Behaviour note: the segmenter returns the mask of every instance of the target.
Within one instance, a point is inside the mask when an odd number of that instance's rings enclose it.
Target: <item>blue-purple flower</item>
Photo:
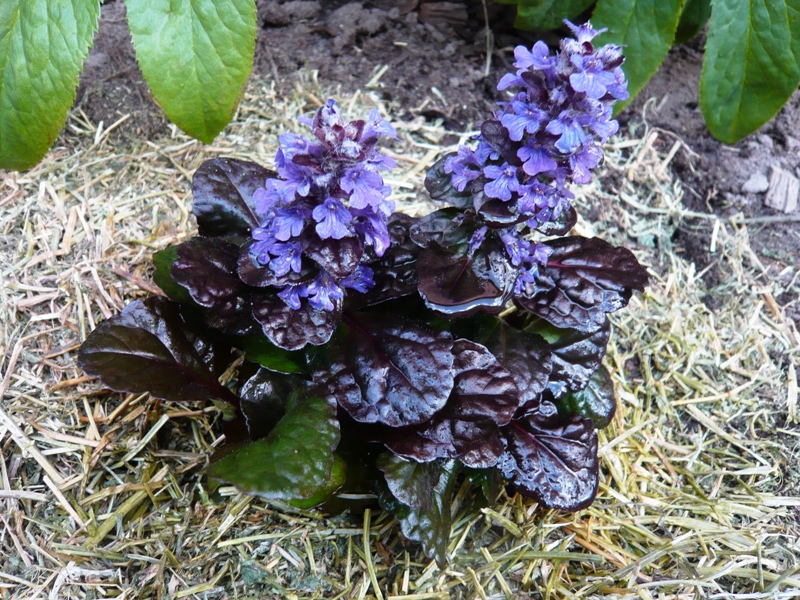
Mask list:
[[[617,122],[611,118],[614,101],[628,99],[627,83],[620,67],[623,57],[619,46],[611,45],[595,48],[591,42],[601,31],[594,30],[589,23],[579,26],[567,22],[575,37],[563,40],[555,53],[543,42],[538,42],[530,49],[520,45],[514,52],[516,71],[501,78],[497,90],[517,89],[508,101],[500,102],[494,120],[483,126],[474,149],[464,146],[445,160],[444,171],[451,175],[451,184],[457,191],[475,193],[475,210],[480,218],[485,196],[501,200],[519,225],[503,227],[509,221],[487,221],[488,227],[479,228],[469,243],[469,253],[474,253],[488,236],[500,237],[510,262],[519,272],[515,294],[531,293],[540,268],[547,263],[547,246],[529,241],[531,230],[543,228],[548,231],[568,212],[573,195],[568,188],[570,184],[586,184],[592,179],[591,171],[601,164],[603,155],[600,145],[618,130]]]
[[[330,100],[311,117],[300,120],[312,128],[312,139],[292,133],[282,133],[275,161],[278,177],[269,179],[254,194],[255,207],[261,222],[253,231],[253,242],[249,247],[250,258],[259,266],[268,268],[274,280],[278,280],[279,296],[290,308],[299,309],[305,299],[314,309],[332,311],[343,297],[345,288],[364,293],[374,285],[371,270],[358,262],[328,263],[339,259],[337,252],[324,245],[328,240],[341,241],[350,240],[347,251],[364,260],[382,256],[391,243],[385,221],[394,209],[390,187],[386,186],[380,173],[395,166],[394,160],[378,151],[376,145],[381,138],[396,137],[393,127],[373,109],[366,120],[344,122],[334,101]],[[321,255],[318,249],[323,246],[330,249]],[[296,281],[301,272],[304,283]],[[312,259],[310,248],[316,249]]]

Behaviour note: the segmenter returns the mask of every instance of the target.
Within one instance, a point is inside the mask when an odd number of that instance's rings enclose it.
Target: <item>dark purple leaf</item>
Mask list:
[[[561,236],[566,234],[574,227],[577,222],[577,212],[571,204],[564,213],[562,213],[558,219],[554,221],[548,221],[539,225],[536,230],[546,236]]]
[[[289,403],[287,411],[267,437],[238,448],[209,467],[209,476],[231,483],[243,492],[254,494],[272,500],[299,500],[312,498],[318,490],[340,475],[333,472],[334,460],[334,450],[340,441],[340,434],[335,405],[317,397],[300,397]]]
[[[316,234],[311,234],[304,252],[308,256],[337,279],[342,279],[353,273],[358,265],[365,249],[360,239],[356,237],[346,237],[338,240],[333,238],[321,239]]]
[[[418,280],[416,270],[416,261],[421,248],[410,239],[409,228],[415,223],[417,219],[396,212],[390,218],[388,228],[391,240],[391,244],[382,257],[367,264],[373,271],[374,287],[364,293],[351,299],[363,306],[368,306],[389,300],[417,293]]]
[[[478,339],[511,373],[520,394],[519,411],[526,412],[538,406],[539,398],[547,385],[553,367],[551,353],[547,342],[539,335],[516,330],[498,319],[493,319],[488,327],[483,328]]]
[[[237,263],[239,247],[223,239],[203,237],[196,237],[176,247],[176,258],[172,265],[171,274],[175,282],[187,290],[195,303],[207,309],[204,313],[204,319],[210,327],[221,330],[230,335],[245,335],[253,331],[256,326],[251,314],[250,294],[238,275]]]
[[[458,256],[439,248],[426,248],[420,254],[417,264],[417,270],[419,278],[419,291],[429,308],[445,314],[464,316],[480,311],[491,314],[500,313],[513,292],[517,273],[499,244],[487,240],[474,254],[471,259],[468,255]]]
[[[130,304],[119,314],[99,324],[79,349],[79,363],[88,374],[99,377],[104,384],[115,391],[134,393],[148,392],[156,397],[172,401],[205,401],[216,399],[238,405],[238,398],[230,390],[219,383],[217,378],[226,365],[218,349],[186,325],[181,317],[178,305],[163,297],[151,297],[144,301],[138,300]]]
[[[278,175],[253,162],[229,158],[219,158],[204,162],[196,171],[192,181],[193,201],[193,214],[196,216],[200,235],[214,237],[226,236],[249,237],[252,229],[259,225],[253,194],[259,188],[264,186],[267,179]]]
[[[473,234],[479,226],[472,212],[465,212],[456,208],[451,207],[435,211],[416,221],[410,228],[410,237],[414,242],[423,247],[428,247],[435,245],[463,254],[467,250],[467,246]]]
[[[519,297],[518,301],[523,307],[560,328],[570,328],[589,333],[600,329],[606,322],[607,314],[618,310],[627,305],[633,290],[643,290],[648,278],[647,273],[629,250],[619,247],[614,247],[598,238],[569,237],[546,242],[553,250],[542,278],[553,283],[552,289],[537,294],[531,298]]]
[[[616,411],[617,403],[613,384],[610,374],[606,368],[601,365],[592,376],[584,389],[576,392],[570,392],[556,402],[560,414],[577,414],[592,421],[595,428],[602,429],[609,425]]]
[[[451,527],[451,508],[459,468],[454,461],[440,461],[420,466],[390,455],[385,455],[379,458],[379,466],[384,472],[388,489],[378,496],[382,507],[392,513],[400,523],[402,532],[408,539],[420,542],[426,555],[434,557],[439,565],[443,568],[447,561],[447,551]],[[417,506],[409,506],[394,496],[391,490],[397,490],[402,497],[414,502]]]
[[[538,324],[529,331],[542,334],[548,341],[552,354],[552,361],[553,367],[548,387],[555,398],[559,398],[569,391],[578,391],[585,388],[592,375],[599,367],[606,350],[610,335],[610,325],[606,322],[599,330],[590,334],[574,330],[562,330],[543,323]]]
[[[421,463],[396,456],[388,452],[384,452],[376,458],[376,465],[383,473],[389,490],[396,499],[408,507],[429,510],[434,501],[433,492],[442,474],[441,465]]]
[[[560,418],[555,408],[550,402],[544,402],[536,411],[502,429],[506,444],[506,448],[497,465],[500,471],[520,493],[533,498],[545,507],[571,511],[579,510],[591,504],[596,494],[598,486],[598,438],[592,422],[577,415],[569,419]]]
[[[315,345],[325,344],[330,338],[341,320],[341,301],[336,301],[336,309],[332,311],[316,310],[307,303],[303,303],[300,309],[295,310],[289,307],[275,294],[253,295],[253,313],[255,318],[262,326],[263,332],[272,343],[285,350],[299,350],[308,344]]]
[[[397,428],[384,428],[376,436],[398,455],[420,462],[427,462],[440,458],[458,458],[466,465],[478,468],[493,467],[503,450],[503,446],[497,434],[498,426],[504,426],[511,420],[519,404],[519,393],[511,373],[482,345],[466,340],[456,340],[453,347],[454,361],[454,386],[446,406],[428,421],[416,426]]]
[[[451,179],[452,175],[444,171],[445,162],[449,157],[456,156],[457,153],[449,153],[438,160],[431,168],[426,175],[424,184],[426,189],[432,198],[439,201],[444,202],[456,207],[464,209],[472,207],[472,195],[466,190],[463,192],[459,192],[452,186]]]
[[[263,438],[268,434],[285,414],[287,402],[293,391],[302,386],[302,381],[299,377],[285,375],[273,372],[267,369],[260,368],[254,375],[245,381],[240,390],[241,403],[240,408],[245,418],[246,424],[250,437],[253,441]]]
[[[449,333],[433,331],[423,325],[387,316],[380,318],[363,315],[351,315],[346,320],[348,334],[327,352],[328,367],[318,370],[315,377],[328,385],[330,392],[354,420],[364,423],[378,423],[396,427],[419,423],[427,420],[445,405],[453,385],[453,339]]]
[[[521,142],[515,142],[510,139],[508,130],[502,124],[499,120],[485,120],[481,126],[481,135],[483,139],[499,153],[506,162],[513,166],[522,166],[522,162],[517,153],[521,145]]]
[[[482,191],[475,195],[475,206],[477,213],[484,223],[490,227],[500,229],[504,229],[523,222],[528,218],[523,214],[519,213],[516,206],[516,202],[509,201],[507,202],[486,196]]]

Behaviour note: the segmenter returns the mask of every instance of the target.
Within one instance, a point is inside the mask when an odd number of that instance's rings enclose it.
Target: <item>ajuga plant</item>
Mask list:
[[[451,502],[456,486],[470,480],[493,502],[501,484],[550,508],[573,511],[591,504],[598,488],[598,429],[608,425],[616,407],[610,375],[600,364],[610,335],[608,314],[625,306],[634,290],[643,290],[648,277],[631,252],[600,240],[566,235],[577,220],[569,187],[589,182],[602,157],[601,144],[618,129],[611,116],[613,102],[627,97],[620,47],[592,45],[596,32],[586,23],[553,52],[543,43],[515,49],[516,71],[503,77],[498,87],[509,92],[493,117],[482,124],[475,143],[443,157],[428,172],[424,187],[441,209],[419,219],[397,213],[382,176],[395,162],[379,150],[379,141],[396,137],[393,129],[374,109],[365,120],[345,121],[333,100],[304,121],[312,135],[282,134],[273,172],[251,162],[221,158],[203,163],[192,184],[199,236],[155,254],[155,280],[166,295],[136,301],[93,331],[79,351],[82,367],[113,390],[150,394],[166,400],[229,403],[236,416],[224,424],[228,446],[210,459],[209,476],[270,500],[334,510],[344,492],[372,495],[401,522],[402,532],[445,562]]]

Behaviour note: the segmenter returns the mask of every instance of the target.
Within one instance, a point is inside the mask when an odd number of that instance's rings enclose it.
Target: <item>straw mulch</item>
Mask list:
[[[442,570],[404,542],[392,517],[378,512],[332,518],[242,496],[227,488],[211,493],[203,471],[209,455],[221,442],[216,408],[111,393],[80,371],[75,362],[76,348],[94,326],[133,299],[157,292],[151,281],[151,253],[192,235],[190,177],[203,160],[224,154],[271,164],[280,131],[299,129],[294,117],[313,109],[326,97],[311,73],[290,99],[279,98],[265,81],[252,81],[237,117],[213,146],[204,146],[178,133],[155,140],[120,140],[113,124],[89,123],[79,112],[70,116],[69,131],[41,165],[27,173],[0,173],[0,359],[2,398],[0,420],[0,596],[4,598],[465,598],[786,599],[800,597],[798,515],[800,482],[797,389],[800,337],[774,299],[782,290],[749,248],[747,222],[687,213],[680,200],[688,191],[670,172],[674,156],[692,151],[670,133],[642,128],[624,133],[609,147],[603,182],[580,192],[578,233],[594,234],[632,249],[653,274],[650,287],[613,318],[614,330],[606,361],[618,389],[619,411],[613,424],[601,434],[601,490],[593,506],[574,515],[548,511],[520,497],[501,495],[493,508],[474,513],[467,505],[471,490],[461,489],[455,502],[450,565]],[[413,213],[427,208],[420,182],[440,151],[444,129],[416,121],[395,122],[403,141],[391,148],[400,168],[390,180],[400,206]],[[676,228],[702,225],[712,232],[707,241],[724,283],[708,291],[695,267],[676,255],[671,240]],[[391,117],[394,109],[369,91],[339,100],[353,118],[375,105]],[[714,311],[703,301],[712,294]]]

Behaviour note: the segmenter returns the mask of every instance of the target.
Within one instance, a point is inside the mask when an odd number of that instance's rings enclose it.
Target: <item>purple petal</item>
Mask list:
[[[315,207],[312,213],[312,217],[317,221],[316,230],[317,234],[323,239],[340,239],[351,234],[347,225],[352,220],[352,216],[342,203],[331,197],[327,197],[324,203]]]

